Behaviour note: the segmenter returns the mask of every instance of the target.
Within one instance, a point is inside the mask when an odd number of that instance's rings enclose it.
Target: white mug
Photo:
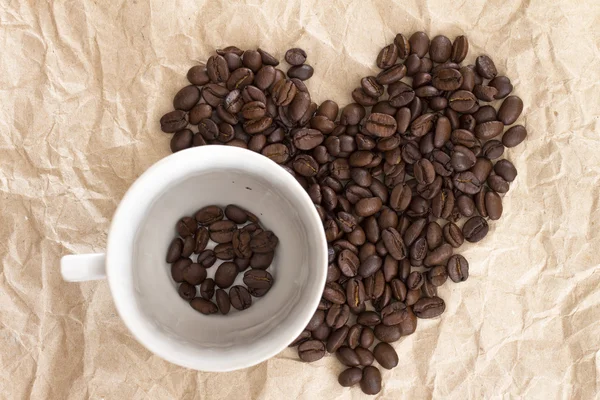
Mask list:
[[[241,148],[211,145],[189,149],[169,156],[152,166],[132,185],[117,208],[109,231],[106,254],[71,255],[61,258],[62,277],[68,281],[83,281],[107,277],[116,308],[127,327],[142,345],[159,356],[178,365],[204,371],[230,371],[255,365],[279,353],[301,333],[317,308],[325,284],[327,269],[327,245],[321,221],[311,199],[292,175],[266,157]],[[264,226],[278,236],[279,244],[270,270],[274,278],[273,287],[263,298],[253,298],[252,307],[242,311],[233,310],[228,314],[201,315],[178,295],[166,258],[167,247],[175,235],[175,224],[182,216],[194,214],[199,208],[212,204],[222,205],[236,204],[257,215]],[[235,284],[241,281],[243,274],[239,274]],[[214,273],[214,266],[209,269],[209,276]]]

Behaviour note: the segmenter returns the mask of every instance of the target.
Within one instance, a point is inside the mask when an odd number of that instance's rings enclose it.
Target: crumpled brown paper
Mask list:
[[[345,105],[361,77],[375,72],[374,61],[380,48],[393,40],[395,33],[425,30],[431,34],[468,35],[472,47],[468,61],[484,51],[492,56],[501,74],[508,75],[526,106],[522,120],[530,134],[524,144],[506,154],[520,172],[504,201],[504,214],[484,241],[461,249],[472,265],[467,283],[445,285],[440,291],[448,310],[439,320],[420,321],[416,333],[394,344],[400,356],[400,367],[385,372],[381,399],[415,398],[476,399],[480,398],[593,399],[600,389],[600,210],[600,95],[600,6],[596,0],[564,1],[475,0],[466,2],[418,1],[262,1],[222,2],[126,0],[106,1],[9,0],[0,7],[0,250],[2,273],[0,277],[0,397],[10,399],[292,399],[362,399],[361,390],[341,388],[336,381],[342,366],[331,356],[312,364],[301,363],[291,348],[269,361],[242,371],[221,374],[196,372],[172,365],[151,354],[135,341],[117,315],[106,282],[68,284],[61,281],[58,259],[65,254],[103,251],[112,214],[128,186],[149,166],[169,153],[169,137],[159,131],[158,118],[170,109],[172,97],[185,83],[185,73],[195,62],[206,60],[214,48],[234,44],[242,48],[262,47],[281,58],[288,47],[303,47],[316,71],[308,86],[317,102],[330,98]]]

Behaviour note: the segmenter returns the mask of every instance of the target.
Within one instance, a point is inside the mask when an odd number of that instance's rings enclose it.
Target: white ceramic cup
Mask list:
[[[113,218],[109,233],[106,254],[70,255],[61,259],[61,272],[66,281],[83,281],[107,277],[116,307],[125,324],[141,344],[154,353],[175,364],[203,371],[230,371],[255,365],[279,353],[301,333],[317,308],[325,283],[327,268],[327,245],[320,219],[312,201],[300,185],[290,174],[266,157],[240,148],[210,145],[182,151],[169,156],[152,166],[130,188],[121,202]],[[179,296],[165,259],[168,246],[175,235],[175,224],[182,216],[192,215],[203,206],[214,204],[224,206],[232,202],[258,215],[264,227],[275,232],[280,241],[270,270],[274,277],[274,285],[264,297],[254,298],[252,306],[244,311],[233,310],[227,315],[201,315]],[[209,270],[209,277],[217,269],[214,265]],[[241,282],[243,274],[239,274],[235,284]]]

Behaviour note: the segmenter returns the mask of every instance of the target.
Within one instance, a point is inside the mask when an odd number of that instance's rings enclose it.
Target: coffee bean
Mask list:
[[[429,45],[430,43],[428,35],[424,32],[419,31],[412,34],[409,40],[410,46],[410,50],[411,54],[416,54],[419,58],[423,58],[429,50]]]
[[[390,44],[382,49],[379,54],[377,58],[377,66],[382,69],[387,69],[395,64],[398,58],[398,50],[395,44]]]
[[[171,151],[174,153],[183,150],[190,148],[193,144],[193,134],[191,130],[187,129],[183,129],[176,132],[171,139],[170,144]]]
[[[195,217],[196,221],[202,225],[209,225],[215,222],[222,220],[224,216],[223,210],[220,207],[213,205],[204,207],[195,213]]]
[[[244,273],[243,281],[248,288],[265,289],[269,289],[273,283],[273,278],[270,273],[264,270],[252,269]]]
[[[289,64],[294,66],[303,64],[306,60],[307,59],[307,55],[305,51],[299,48],[293,48],[286,51],[285,55],[285,59]]]
[[[278,238],[273,232],[269,231],[264,231],[254,236],[253,236],[250,242],[250,246],[251,250],[255,253],[272,253],[278,244]]]
[[[488,186],[493,190],[496,192],[500,193],[504,193],[508,192],[509,188],[509,183],[503,178],[499,175],[498,175],[493,174],[488,177],[487,182]]]
[[[209,83],[210,79],[208,75],[205,67],[201,65],[198,65],[191,68],[190,69],[187,74],[187,78],[191,84],[199,86],[205,85],[205,84]]]
[[[477,71],[483,78],[488,79],[493,79],[497,74],[497,70],[494,63],[488,55],[483,55],[476,58],[476,67]]]
[[[221,221],[213,222],[209,227],[210,239],[218,243],[228,243],[232,241],[233,235],[237,229],[236,224],[232,221],[223,220]]]
[[[426,232],[426,240],[429,250],[435,249],[441,245],[443,240],[443,234],[442,229],[438,223],[433,221],[427,225]]]
[[[197,259],[197,263],[201,265],[202,267],[206,268],[210,268],[216,261],[216,256],[213,250],[207,249],[209,250],[205,250],[200,253]]]
[[[181,257],[183,249],[183,243],[182,239],[178,238],[173,239],[173,240],[169,246],[167,253],[166,260],[167,263],[173,263],[179,259]]]
[[[406,246],[411,246],[414,242],[421,234],[427,224],[427,220],[424,218],[421,218],[414,220],[406,230],[403,236],[403,239]]]
[[[344,250],[339,253],[337,258],[337,262],[340,269],[345,276],[352,277],[357,275],[360,262],[357,255],[349,250]]]
[[[444,226],[443,231],[444,237],[446,240],[452,247],[457,248],[461,246],[464,242],[464,238],[461,230],[454,222],[449,222]]]
[[[372,275],[381,268],[382,264],[382,258],[377,255],[371,255],[360,264],[358,272],[361,277],[366,278]]]
[[[319,164],[315,161],[313,157],[304,154],[300,154],[294,158],[292,165],[295,172],[302,176],[307,177],[311,177],[316,176],[319,169]]]
[[[447,270],[446,272],[446,267],[442,265],[439,265],[432,268],[428,271],[428,278],[431,283],[436,287],[443,285],[446,281],[448,276]]]
[[[327,341],[331,333],[331,328],[325,324],[323,324],[320,326],[312,332],[311,331],[311,335],[314,339],[319,340],[323,342]]]
[[[216,292],[216,301],[218,308],[221,313],[221,314],[226,315],[230,310],[230,303],[229,296],[226,291],[222,289],[218,289]]]
[[[479,241],[483,239],[486,235],[489,229],[489,227],[485,219],[479,216],[474,216],[467,221],[464,225],[462,229],[463,234],[465,239],[469,242],[474,243]],[[435,264],[441,264],[441,262]]]
[[[445,303],[442,298],[436,297],[431,298],[422,298],[417,301],[413,307],[413,311],[418,318],[425,319],[433,318],[437,317],[442,314],[445,310]]]
[[[473,108],[477,102],[477,99],[473,93],[469,91],[463,90],[457,90],[451,94],[448,100],[450,108],[455,111],[462,113],[467,112]]]
[[[264,50],[258,48],[257,51],[261,56],[262,63],[265,65],[269,65],[276,66],[279,64],[279,61],[273,56]]]
[[[400,325],[395,325],[387,326],[383,324],[380,324],[374,327],[374,334],[376,338],[382,342],[391,343],[399,340],[402,335],[402,331]]]
[[[358,323],[364,326],[374,326],[378,325],[381,321],[379,314],[373,311],[364,311],[358,315],[357,320]]]
[[[326,346],[326,350],[330,353],[334,353],[343,345],[349,332],[349,328],[346,324],[331,333],[327,341]]]
[[[392,346],[385,342],[381,342],[374,348],[373,353],[375,358],[381,366],[387,369],[392,369],[397,366],[399,361],[398,356],[396,352]]]
[[[363,369],[362,378],[360,382],[361,390],[366,394],[372,395],[381,392],[381,375],[379,370],[375,367],[371,366],[368,366]]]
[[[347,366],[352,367],[360,365],[360,361],[355,351],[349,347],[343,346],[337,350],[336,355],[339,361],[343,364]]]
[[[250,266],[254,269],[261,269],[263,270],[268,268],[271,264],[273,260],[274,256],[274,252],[269,252],[267,253],[256,253],[252,254],[250,261]]]
[[[468,279],[469,273],[469,265],[466,259],[461,255],[456,254],[452,256],[448,261],[447,265],[447,269],[448,275],[452,281],[456,283],[464,281]]]
[[[502,199],[496,192],[490,191],[485,194],[485,207],[487,211],[488,215],[491,220],[497,220],[501,217],[503,209],[502,204]]]
[[[201,93],[202,98],[210,105],[213,107],[217,107],[224,99],[228,95],[229,91],[238,88],[236,87],[226,88],[214,83],[209,84],[205,85]],[[234,76],[232,73],[229,80]],[[241,69],[234,72],[241,71]]]
[[[452,43],[447,37],[442,35],[438,35],[431,40],[429,51],[432,61],[439,63],[443,63],[450,59],[452,52]]]
[[[382,238],[386,248],[392,257],[398,261],[404,259],[407,255],[407,250],[404,242],[400,234],[396,229],[392,228],[388,228],[383,230],[382,234]]]
[[[355,349],[359,344],[363,330],[369,328],[364,328],[363,326],[359,324],[354,324],[356,325],[351,326],[348,333],[347,340],[348,347],[352,348],[350,349]]]
[[[468,53],[469,48],[469,44],[468,40],[466,36],[459,36],[455,38],[452,48],[451,56],[451,60],[456,63],[461,63],[466,57]]]
[[[443,244],[430,252],[424,260],[424,264],[427,266],[441,265],[446,263],[446,262],[452,255],[453,250],[451,245],[447,244]],[[463,235],[465,232],[463,227],[463,229]],[[465,239],[468,236],[465,234]]]
[[[207,300],[211,300],[214,295],[215,287],[215,281],[211,278],[206,278],[202,283],[200,288],[200,292],[202,297]]]
[[[252,299],[250,294],[244,286],[237,285],[230,288],[229,293],[229,297],[231,306],[232,306],[238,310],[244,310],[250,307],[252,303]]]
[[[325,346],[323,342],[319,340],[309,340],[304,342],[298,346],[298,354],[301,360],[307,362],[313,362],[318,360],[322,358],[325,354]]]
[[[392,136],[396,132],[397,126],[396,120],[391,116],[386,114],[376,113],[372,113],[367,119],[364,126],[365,130],[370,134],[377,137],[387,137]]]
[[[218,312],[218,309],[216,305],[210,301],[203,298],[197,297],[191,300],[190,305],[197,311],[203,314],[208,315]]]
[[[338,304],[334,304],[328,309],[326,317],[326,321],[327,325],[334,329],[338,329],[345,325],[348,320],[350,314],[350,310],[347,304],[342,305]]]
[[[349,387],[353,386],[361,381],[362,377],[362,371],[360,368],[352,367],[341,372],[338,378],[338,382],[341,386],[345,387]]]
[[[290,68],[287,73],[288,77],[300,79],[302,81],[308,80],[313,75],[314,71],[311,65],[303,64],[301,65],[297,65]]]
[[[378,197],[370,197],[361,199],[356,203],[355,208],[356,214],[361,217],[367,217],[375,214],[381,210],[382,206],[382,200]]]
[[[183,299],[187,301],[191,301],[196,295],[196,286],[192,285],[187,282],[182,282],[178,289],[178,293]]]
[[[409,275],[406,281],[406,285],[408,290],[418,290],[422,286],[424,279],[423,275],[419,272],[418,271],[414,271],[409,274]]]
[[[497,94],[495,95],[495,99],[502,99],[509,95],[513,91],[513,86],[509,78],[502,76],[497,76],[489,82],[489,86],[491,86],[497,89]]]
[[[184,281],[184,272],[192,263],[189,258],[181,258],[174,262],[171,266],[171,275],[174,281],[179,283]]]
[[[232,262],[224,262],[218,267],[214,278],[216,285],[220,288],[227,288],[231,286],[235,280],[238,273],[238,268],[236,264]]]
[[[479,138],[483,140],[488,140],[493,138],[501,134],[504,128],[503,122],[498,121],[488,121],[475,126],[475,135]]]
[[[367,366],[371,365],[374,361],[374,356],[372,352],[365,348],[361,347],[356,347],[355,351],[358,357],[360,365],[363,366]]]
[[[513,182],[517,175],[517,171],[513,164],[509,160],[503,159],[505,160],[499,160],[494,166],[494,172],[508,182]]]
[[[455,175],[453,179],[453,183],[456,188],[464,193],[469,194],[475,194],[481,190],[481,183],[473,173],[469,171],[464,171],[466,172],[461,172]]]
[[[471,169],[471,171],[480,182],[485,182],[487,179],[493,167],[492,163],[489,159],[485,158],[479,157]]]
[[[202,267],[199,263],[190,263],[183,271],[183,279],[187,282],[192,285],[198,285],[202,283],[206,279],[207,275],[206,268]]]
[[[325,314],[322,310],[317,310],[313,315],[306,327],[305,330],[310,331],[312,331],[316,329],[324,323],[325,318]]]
[[[502,144],[507,147],[511,148],[516,146],[522,142],[527,136],[527,132],[525,128],[521,125],[515,125],[509,129],[505,132],[502,138]]]
[[[336,282],[331,282],[326,284],[323,293],[323,298],[335,304],[344,304],[346,301],[346,297],[344,289]]]
[[[245,271],[250,265],[250,259],[239,258],[235,258],[234,261],[234,262],[238,268],[238,271],[241,272]]]

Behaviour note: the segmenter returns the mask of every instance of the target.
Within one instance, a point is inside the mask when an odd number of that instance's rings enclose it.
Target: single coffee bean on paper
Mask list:
[[[271,266],[279,241],[275,233],[264,228],[257,217],[246,209],[234,204],[230,204],[225,207],[214,205],[204,206],[191,216],[184,216],[176,224],[177,237],[172,240],[167,249],[166,261],[171,265],[171,277],[177,283],[179,296],[188,302],[197,311],[205,315],[219,313],[223,315],[229,314],[232,307],[240,311],[252,306],[252,297],[262,297],[270,290],[275,281],[271,272],[267,271]],[[249,267],[253,268],[243,274],[243,285],[233,285],[240,274]],[[189,258],[196,259],[196,264]]]
[[[469,278],[469,262],[457,251],[466,243],[476,246],[479,241],[489,240],[490,222],[500,219],[504,211],[503,197],[518,180],[515,163],[503,158],[527,138],[527,129],[517,122],[527,110],[501,65],[494,62],[492,53],[475,55],[473,64],[463,63],[469,54],[469,40],[466,34],[455,38],[418,32],[405,35],[401,33],[376,48],[371,73],[354,83],[340,107],[333,99],[317,103],[305,83],[315,74],[306,51],[296,46],[281,54],[286,63],[262,49],[242,50],[232,46],[208,56],[206,64],[192,66],[187,74],[188,81],[175,96],[172,109],[160,119],[160,128],[171,137],[172,152],[208,145],[238,146],[263,154],[291,174],[308,193],[322,221],[328,247],[327,281],[318,308],[303,332],[292,344],[302,361],[313,362],[333,353],[347,367],[337,378],[342,387],[358,386],[366,394],[378,394],[382,386],[380,367],[390,369],[403,364],[392,343],[415,332],[419,319],[439,318],[447,306],[436,289],[450,281],[460,283]],[[223,315],[252,306],[253,299],[267,293],[275,282],[270,266],[277,252],[278,236],[261,225],[254,215],[237,206],[206,206],[176,224],[178,235],[168,246],[166,257],[174,281],[180,284],[179,294],[201,313]]]

